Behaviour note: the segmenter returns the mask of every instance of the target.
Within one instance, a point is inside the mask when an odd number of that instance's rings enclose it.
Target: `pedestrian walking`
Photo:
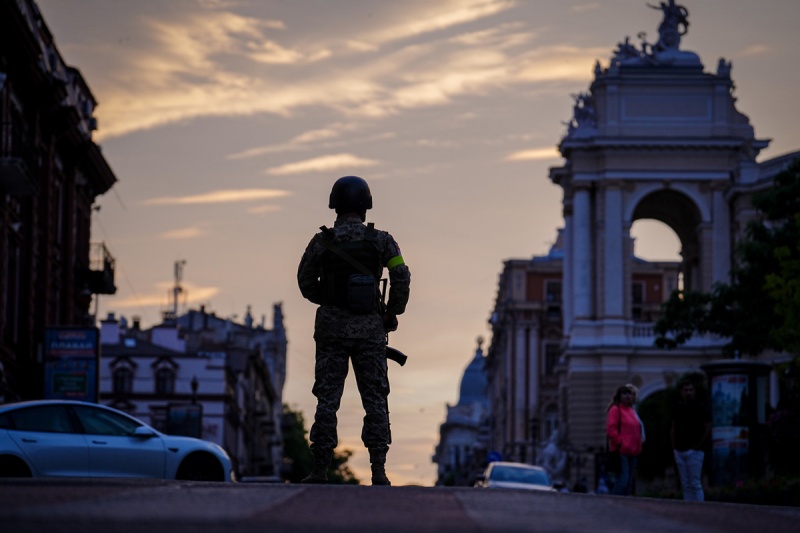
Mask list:
[[[689,381],[684,381],[679,384],[679,399],[673,411],[670,433],[671,444],[680,481],[684,500],[704,501],[704,493],[702,483],[702,470],[704,458],[704,449],[711,432],[711,421],[710,412],[706,403],[697,398],[697,392],[693,383]]]
[[[410,290],[410,272],[403,259],[399,246],[390,234],[366,223],[366,211],[372,208],[372,196],[367,181],[355,176],[346,176],[336,180],[331,191],[329,205],[337,214],[333,228],[321,227],[322,231],[312,238],[301,259],[297,275],[299,287],[304,297],[319,306],[316,313],[314,336],[316,344],[314,394],[318,401],[310,434],[311,448],[314,458],[314,469],[302,482],[325,483],[334,448],[338,445],[337,414],[351,361],[365,413],[361,437],[369,452],[373,485],[391,485],[384,468],[391,439],[388,406],[389,387],[386,356],[387,332],[397,330],[397,316],[405,312]],[[384,268],[388,269],[389,285],[388,301],[383,305],[380,283]]]
[[[618,387],[607,409],[606,429],[610,452],[618,455],[619,473],[612,489],[612,494],[619,495],[629,495],[633,493],[635,474],[638,457],[641,453],[644,434],[644,427],[633,406],[636,400],[637,388],[629,383]]]

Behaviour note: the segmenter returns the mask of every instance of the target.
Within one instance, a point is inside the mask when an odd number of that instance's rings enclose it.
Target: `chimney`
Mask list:
[[[109,312],[106,319],[101,321],[101,325],[100,340],[101,344],[116,345],[120,344],[120,326],[113,312]]]

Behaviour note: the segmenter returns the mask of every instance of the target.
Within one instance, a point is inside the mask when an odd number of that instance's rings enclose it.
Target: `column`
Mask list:
[[[573,297],[573,310],[575,319],[587,318],[592,315],[591,299],[592,295],[591,242],[591,217],[590,194],[587,188],[579,188],[574,192],[572,235]]]
[[[731,265],[731,239],[729,206],[725,200],[722,190],[716,189],[713,192],[713,205],[712,240],[711,244],[712,278],[712,283],[721,282],[729,283],[730,279],[729,276]]]
[[[625,249],[623,235],[622,193],[619,184],[608,183],[604,191],[605,201],[605,222],[604,235],[605,247],[603,251],[604,263],[604,278],[603,282],[604,290],[603,299],[604,305],[603,310],[605,318],[622,318],[624,314],[624,296],[628,288],[624,286],[624,261]]]
[[[564,212],[565,225],[563,234],[564,242],[562,274],[562,310],[563,330],[565,335],[569,335],[573,321],[574,313],[573,300],[572,271],[572,237],[573,233],[572,228],[573,224],[571,206],[569,206],[569,210],[565,209]]]

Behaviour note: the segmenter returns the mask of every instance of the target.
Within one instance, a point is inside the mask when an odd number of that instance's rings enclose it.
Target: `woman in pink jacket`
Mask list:
[[[635,386],[629,384],[619,386],[609,406],[607,413],[606,428],[609,444],[609,451],[619,453],[620,472],[618,478],[613,487],[612,494],[621,495],[632,495],[637,459],[642,450],[643,425],[633,407],[636,397],[637,390]]]

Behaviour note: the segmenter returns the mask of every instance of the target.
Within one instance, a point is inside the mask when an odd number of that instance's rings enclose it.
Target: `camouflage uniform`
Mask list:
[[[339,407],[350,359],[352,363],[365,414],[361,440],[370,451],[371,459],[385,455],[391,442],[387,399],[389,392],[386,352],[386,332],[381,314],[377,311],[365,314],[355,314],[345,307],[325,303],[324,289],[321,285],[322,257],[328,250],[314,237],[306,248],[298,269],[298,283],[303,296],[312,302],[320,305],[316,314],[314,338],[316,342],[315,382],[312,391],[318,402],[310,434],[311,446],[317,460],[331,453],[338,443],[336,414]],[[390,289],[386,309],[387,313],[399,315],[404,312],[409,297],[410,283],[410,271],[403,262],[399,247],[390,234],[384,231],[374,230],[373,236],[382,266],[389,268]],[[335,242],[359,241],[364,239],[367,227],[357,215],[338,216],[333,228]]]

